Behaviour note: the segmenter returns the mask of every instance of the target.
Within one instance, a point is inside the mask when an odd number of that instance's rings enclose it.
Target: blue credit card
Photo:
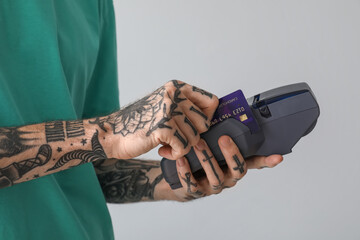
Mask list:
[[[238,90],[234,92],[223,97],[219,99],[219,104],[217,109],[214,114],[213,118],[211,122],[211,126],[223,121],[229,118],[233,118],[239,121],[245,125],[249,128],[252,134],[258,132],[260,128],[252,112],[242,91]]]

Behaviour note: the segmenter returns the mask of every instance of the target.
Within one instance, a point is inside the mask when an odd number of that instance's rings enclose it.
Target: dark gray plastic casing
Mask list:
[[[230,118],[213,126],[206,132],[200,135],[206,141],[214,156],[221,167],[227,164],[218,145],[218,138],[223,135],[228,135],[234,140],[244,158],[248,158],[252,156],[259,155],[267,156],[274,154],[279,154],[284,155],[290,153],[295,144],[304,136],[311,132],[315,126],[320,113],[319,107],[315,97],[307,83],[297,83],[270,90],[247,99],[249,105],[253,113],[260,128],[256,133],[251,133],[250,129],[238,120]],[[176,168],[176,161],[163,158],[161,162],[162,171],[165,179],[170,185],[172,189],[182,188]],[[191,150],[186,156],[189,162],[191,170],[195,177],[199,176],[203,174],[202,167],[192,147]]]

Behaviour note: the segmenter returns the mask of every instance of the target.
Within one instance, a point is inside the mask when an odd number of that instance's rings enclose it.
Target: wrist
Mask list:
[[[171,189],[170,185],[167,183],[165,179],[161,179],[163,180],[157,185],[156,186],[154,190],[154,200],[171,200],[176,201],[183,202],[184,200],[178,197],[175,193],[176,190]]]
[[[119,136],[114,134],[113,135],[113,130],[109,124],[104,124],[104,121],[112,115],[107,115],[109,116],[99,117],[95,118],[86,120],[84,121],[85,129],[86,129],[90,132],[96,133],[97,131],[99,142],[105,153],[107,158],[117,158],[118,154],[117,148],[118,144],[118,140]]]

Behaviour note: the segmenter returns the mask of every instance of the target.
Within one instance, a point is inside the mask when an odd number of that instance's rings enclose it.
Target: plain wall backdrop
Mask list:
[[[252,170],[233,188],[224,190],[221,194],[187,203],[164,202],[109,205],[115,231],[116,239],[153,239],[162,240],[205,239],[209,240],[228,239],[245,239],[249,240],[268,239],[328,239],[360,239],[360,164],[358,150],[360,146],[360,96],[360,1],[356,0],[293,0],[252,0],[114,0],[117,25],[120,102],[122,107],[149,93],[169,80],[178,79],[205,89],[221,97],[240,88],[249,97],[266,90],[288,84],[305,81],[313,89],[321,109],[321,114],[315,130],[299,142],[281,164],[274,169]],[[156,149],[142,157],[161,160]]]

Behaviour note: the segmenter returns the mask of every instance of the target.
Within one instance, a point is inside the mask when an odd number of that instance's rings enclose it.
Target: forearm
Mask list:
[[[111,126],[102,126],[102,128],[97,123],[101,118],[94,119],[67,121],[58,121],[15,127],[0,128],[0,188],[7,187],[70,168],[81,164],[111,157],[113,157],[113,152],[112,147],[116,137],[111,130]]]
[[[159,140],[149,135],[158,129],[172,129],[164,123],[171,120],[165,117],[157,118],[154,113],[166,111],[160,111],[164,100],[165,88],[161,87],[143,98],[124,108],[109,115],[86,120],[66,121],[56,121],[18,127],[0,127],[0,188],[2,188],[60,171],[80,164],[102,159],[113,158],[130,159],[152,149],[159,144]]]
[[[106,161],[100,162],[94,162],[95,169],[105,197],[107,202],[112,203],[126,203],[144,201],[173,200],[178,200],[168,184],[163,177],[160,166],[160,161],[130,159],[132,160],[114,159],[107,159]]]

